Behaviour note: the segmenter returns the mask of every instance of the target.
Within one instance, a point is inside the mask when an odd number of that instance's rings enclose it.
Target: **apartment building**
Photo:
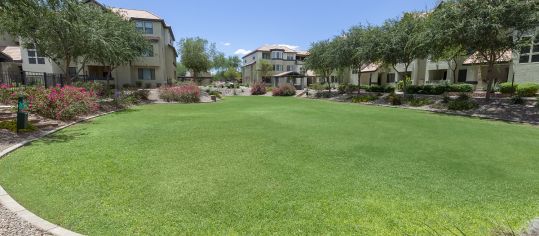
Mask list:
[[[0,34],[0,77],[5,76],[9,74],[20,74],[22,67],[21,49],[20,46],[19,41],[15,38],[9,35],[5,34]]]
[[[144,10],[137,10],[117,8],[112,8],[111,10],[134,22],[137,28],[152,45],[151,49],[133,61],[112,70],[111,75],[113,80],[112,83],[118,87],[128,85],[134,86],[138,84],[154,87],[165,84],[170,81],[176,78],[176,64],[177,52],[174,46],[175,39],[171,26],[167,25],[163,19],[152,13]],[[40,54],[36,49],[30,48],[19,47],[20,70],[27,72],[59,74],[64,74],[63,70],[55,63]],[[69,72],[73,77],[77,72],[93,80],[105,80],[111,69],[94,62],[88,62],[84,66],[75,59],[71,64]],[[84,3],[91,4],[95,4],[101,7],[105,6],[94,0],[88,0]]]
[[[350,71],[351,83],[358,84],[360,80],[362,85],[375,84],[389,86],[395,86],[395,83],[407,76],[412,77],[412,83],[416,85],[446,83],[465,83],[475,85],[477,90],[482,90],[486,89],[487,66],[484,60],[479,59],[476,54],[460,58],[456,62],[440,61],[434,61],[427,59],[420,59],[414,60],[407,73],[402,73],[404,65],[397,65],[398,72],[393,69],[374,64],[363,66],[360,78],[358,71]],[[496,79],[497,83],[509,82],[513,81],[517,84],[522,83],[539,83],[539,27],[536,31],[530,32],[525,36],[525,40],[529,41],[529,45],[524,47],[518,52],[507,52],[497,61],[493,75]]]
[[[287,83],[293,84],[299,89],[306,87],[315,76],[312,72],[305,70],[304,65],[304,60],[309,54],[308,52],[295,50],[286,46],[278,45],[265,45],[258,48],[243,57],[242,80],[244,84],[251,84],[255,82],[262,81],[272,86],[276,87],[280,84]],[[261,69],[262,60],[266,62],[271,66],[271,70],[268,75],[263,76]]]

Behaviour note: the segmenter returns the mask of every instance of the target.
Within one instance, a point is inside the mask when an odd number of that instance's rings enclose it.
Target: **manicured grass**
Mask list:
[[[92,122],[75,126],[20,150],[0,161],[0,184],[23,205],[46,219],[78,232],[91,235],[176,234],[352,234],[373,235],[434,234],[434,230],[440,234],[462,231],[469,235],[484,235],[501,226],[520,230],[530,220],[539,215],[539,129],[535,127],[432,114],[423,112],[288,98],[254,97],[233,97],[216,104],[178,105],[150,105],[96,119]]]

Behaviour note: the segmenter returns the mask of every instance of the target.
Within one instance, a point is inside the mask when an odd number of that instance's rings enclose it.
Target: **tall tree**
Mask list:
[[[182,64],[187,68],[193,72],[193,76],[196,81],[198,75],[202,72],[206,72],[212,68],[212,59],[216,56],[217,52],[215,48],[215,44],[209,42],[205,39],[197,37],[193,38],[185,38],[180,40],[178,52],[180,56]]]
[[[332,73],[336,68],[336,62],[335,62],[332,48],[332,44],[330,40],[325,40],[313,43],[309,51],[310,54],[305,61],[305,66],[309,69],[313,70],[326,81],[329,90],[331,93],[331,82],[330,77]]]
[[[177,62],[176,71],[178,76],[185,76],[187,72],[187,68],[180,62]]]
[[[100,12],[93,4],[83,4],[76,0],[2,0],[0,4],[0,30],[22,38],[23,46],[27,48],[35,48],[42,55],[48,58],[62,69],[69,83],[71,79],[69,71],[70,66],[73,61],[91,54],[93,50],[97,50],[93,46],[92,40],[96,32],[93,24],[100,16]]]
[[[399,73],[406,74],[410,66],[414,60],[428,57],[428,44],[423,40],[426,29],[426,14],[416,13],[405,13],[403,17],[398,19],[387,20],[381,28],[381,32],[378,41],[380,46],[379,48],[377,58],[383,63],[391,66]],[[404,65],[404,71],[400,72],[397,68],[398,63]],[[405,78],[403,85],[404,92],[408,86],[407,82],[409,78]]]
[[[136,30],[134,23],[128,21],[120,15],[109,10],[102,10],[102,13],[99,18],[95,19],[94,28],[95,32],[91,42],[93,45],[94,50],[90,57],[91,60],[99,63],[105,67],[109,67],[109,72],[107,76],[107,85],[109,85],[112,73],[112,71],[119,67],[119,66],[129,64],[145,53],[153,53],[152,45],[146,40],[140,32]]]
[[[265,60],[261,60],[260,62],[259,71],[261,76],[263,80],[271,75],[272,70],[273,72],[273,68],[272,66],[269,62]]]
[[[536,28],[539,24],[539,2],[532,0],[448,0],[439,6],[434,12],[432,16],[434,21],[437,22],[437,30],[450,40],[445,41],[445,47],[459,47],[470,49],[475,52],[477,61],[484,62],[487,66],[487,74],[484,82],[487,82],[487,89],[486,99],[489,100],[495,83],[497,79],[495,76],[495,65],[510,51],[517,51],[523,43],[531,44],[530,40],[521,36]]]
[[[380,47],[380,40],[378,40],[381,36],[381,31],[379,27],[358,25],[351,28],[345,33],[349,46],[349,52],[345,54],[348,59],[348,64],[352,70],[356,70],[358,73],[358,84],[361,85],[361,78],[363,69],[371,64],[378,62],[379,58],[378,58]],[[359,95],[360,90],[358,90]]]

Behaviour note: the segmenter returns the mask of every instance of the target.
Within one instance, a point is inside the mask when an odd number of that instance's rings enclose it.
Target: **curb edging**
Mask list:
[[[15,214],[21,219],[29,223],[33,226],[46,232],[56,236],[81,236],[83,235],[64,228],[39,217],[25,208],[12,198],[0,184],[0,204],[4,206],[6,209]],[[31,143],[38,140],[74,125],[117,112],[122,110],[118,110],[87,117],[75,122],[73,122],[42,134],[37,137],[16,144],[0,152],[0,159],[1,159],[14,151]]]

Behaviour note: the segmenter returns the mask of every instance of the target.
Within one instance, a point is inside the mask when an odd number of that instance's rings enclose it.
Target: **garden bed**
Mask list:
[[[490,119],[521,123],[526,123],[534,125],[539,125],[539,108],[533,105],[537,103],[537,98],[524,98],[524,104],[512,104],[511,99],[506,96],[499,94],[487,102],[484,97],[480,97],[481,93],[469,93],[471,100],[478,105],[476,108],[468,110],[449,110],[443,102],[444,96],[434,95],[406,95],[418,99],[423,99],[431,101],[431,104],[417,106],[413,106],[404,100],[401,105],[393,105],[387,100],[388,94],[383,94],[363,92],[360,97],[372,96],[376,96],[376,99],[369,101],[355,102],[361,104],[372,105],[387,106],[421,110],[456,115],[467,116]],[[337,95],[330,98],[322,98],[339,102],[353,102],[354,98],[358,94],[350,95],[345,94]],[[454,99],[461,93],[448,93]]]

